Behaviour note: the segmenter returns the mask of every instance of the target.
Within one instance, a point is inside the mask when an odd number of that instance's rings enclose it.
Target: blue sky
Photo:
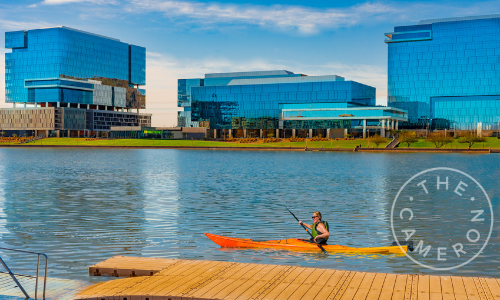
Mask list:
[[[62,25],[120,39],[121,41],[147,47],[147,72],[146,77],[147,111],[153,114],[153,126],[176,126],[176,117],[177,78],[202,78],[205,73],[220,72],[285,69],[297,73],[312,75],[339,75],[377,88],[377,104],[386,104],[387,86],[387,46],[384,42],[384,33],[392,31],[394,26],[415,24],[424,19],[477,15],[500,13],[500,1],[309,1],[287,0],[261,1],[225,1],[110,0],[0,0],[0,31],[24,30]],[[4,103],[4,80],[0,84],[0,107],[12,107]],[[0,60],[0,70],[4,70],[4,61]],[[3,37],[0,42],[3,50],[4,42]]]

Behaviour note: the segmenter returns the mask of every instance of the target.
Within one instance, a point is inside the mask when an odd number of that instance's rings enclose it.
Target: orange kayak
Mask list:
[[[255,241],[250,239],[234,238],[211,234],[209,233],[204,233],[208,238],[221,247],[236,248],[264,248],[303,251],[308,251],[321,252],[321,250],[317,244],[311,243],[307,240],[294,238],[290,239],[262,241]],[[407,245],[402,246],[403,252],[399,246],[375,247],[360,248],[338,245],[323,245],[323,247],[327,252],[336,253],[387,253],[385,254],[391,253],[404,254],[407,250]]]

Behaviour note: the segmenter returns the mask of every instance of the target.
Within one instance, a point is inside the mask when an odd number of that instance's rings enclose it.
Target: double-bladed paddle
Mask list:
[[[325,250],[321,244],[317,243],[316,243],[319,248],[324,252],[322,253],[328,254],[326,250]],[[295,219],[299,222],[299,220],[284,204],[284,206]],[[311,234],[305,226],[306,225],[302,224],[301,225],[305,230],[311,237],[312,238],[313,238],[312,234]]]

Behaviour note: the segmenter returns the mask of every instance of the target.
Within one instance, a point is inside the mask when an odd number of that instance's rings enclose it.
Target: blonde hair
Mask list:
[[[322,217],[321,213],[318,211],[314,211],[316,212],[312,212],[318,216],[320,221],[321,221]]]

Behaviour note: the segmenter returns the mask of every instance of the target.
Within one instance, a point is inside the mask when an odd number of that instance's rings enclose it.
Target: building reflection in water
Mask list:
[[[152,257],[166,257],[177,258],[182,257],[182,247],[179,246],[179,238],[183,236],[182,230],[189,231],[190,226],[186,223],[179,220],[179,192],[178,188],[180,179],[178,170],[179,166],[182,162],[178,157],[179,151],[151,150],[140,150],[140,162],[143,172],[142,177],[144,193],[143,194],[145,225],[143,229],[144,234],[147,238],[147,244],[142,251],[141,255]]]
[[[140,159],[139,152],[119,150],[103,150],[95,151],[83,150],[37,149],[1,149],[0,178],[2,189],[0,196],[0,205],[3,211],[0,230],[2,234],[0,246],[46,253],[49,257],[51,276],[78,277],[87,272],[87,267],[104,259],[116,255],[138,255],[148,243],[144,230],[146,220],[144,208],[144,164],[130,163]],[[7,261],[19,268],[28,268],[28,262],[17,261]]]

